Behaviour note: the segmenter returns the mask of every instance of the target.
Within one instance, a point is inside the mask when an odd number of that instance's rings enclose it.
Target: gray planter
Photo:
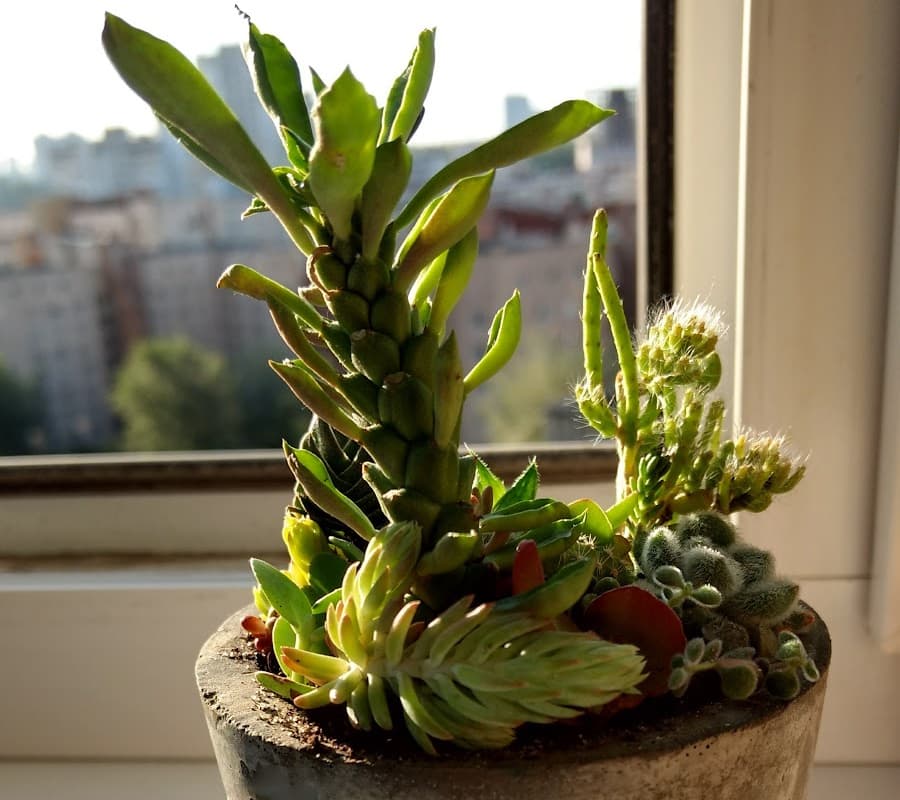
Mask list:
[[[214,748],[228,800],[446,800],[464,798],[491,800],[540,798],[642,800],[667,797],[725,800],[801,800],[804,796],[822,709],[831,650],[827,627],[819,620],[806,641],[822,672],[822,679],[789,704],[759,697],[745,702],[679,702],[669,697],[606,721],[588,720],[577,725],[535,726],[538,730],[524,732],[516,744],[502,752],[470,753],[447,747],[438,759],[420,753],[401,730],[394,736],[353,732],[340,709],[325,709],[314,715],[304,714],[282,699],[260,690],[252,676],[258,666],[238,623],[252,609],[245,609],[228,618],[203,646],[195,669]]]

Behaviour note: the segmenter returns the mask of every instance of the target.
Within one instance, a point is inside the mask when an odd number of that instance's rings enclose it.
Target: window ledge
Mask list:
[[[29,456],[0,458],[0,495],[112,492],[190,491],[238,489],[283,489],[291,484],[292,479],[281,452],[274,450],[252,450],[248,451],[225,451]],[[524,468],[532,456],[537,458],[543,482],[549,484],[609,480],[615,476],[616,459],[614,446],[606,442],[595,446],[579,443],[536,443],[521,445],[474,445],[473,449],[504,479],[510,480]]]

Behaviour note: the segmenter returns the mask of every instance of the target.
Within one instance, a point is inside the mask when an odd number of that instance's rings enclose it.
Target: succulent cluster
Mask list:
[[[723,436],[723,405],[710,397],[721,372],[716,346],[720,330],[715,316],[700,308],[672,307],[660,315],[635,349],[606,259],[606,216],[594,217],[583,307],[585,378],[575,394],[584,417],[619,447],[618,501],[607,510],[588,498],[570,504],[541,495],[536,463],[507,487],[475,453],[460,450],[460,427],[466,397],[501,369],[517,347],[522,321],[518,292],[496,312],[481,359],[465,369],[448,318],[470,279],[478,251],[477,222],[488,200],[495,170],[569,141],[612,113],[583,101],[570,101],[531,118],[453,161],[412,192],[410,139],[419,124],[434,65],[434,32],[427,29],[381,107],[347,69],[329,86],[312,70],[313,103],[308,104],[296,62],[281,42],[248,22],[247,61],[257,92],[284,144],[286,165],[271,168],[204,77],[172,46],[109,15],[103,41],[116,69],[187,149],[253,198],[245,215],[273,213],[305,257],[308,285],[291,290],[241,264],[227,268],[218,285],[263,301],[294,358],[270,364],[315,417],[300,446],[284,445],[296,482],[294,501],[284,514],[283,537],[290,559],[286,569],[253,559],[255,614],[243,622],[264,664],[257,681],[303,709],[342,703],[354,727],[390,729],[401,718],[416,742],[431,753],[436,739],[471,748],[504,747],[524,722],[552,722],[686,688],[693,674],[716,669],[730,695],[746,696],[763,670],[749,642],[768,660],[766,681],[785,697],[800,675],[812,681],[815,667],[787,633],[796,602],[796,585],[775,578],[770,556],[741,542],[722,515],[739,509],[760,510],[799,481],[803,469],[784,455],[780,439]],[[621,367],[611,402],[602,384],[601,322],[609,322]]]

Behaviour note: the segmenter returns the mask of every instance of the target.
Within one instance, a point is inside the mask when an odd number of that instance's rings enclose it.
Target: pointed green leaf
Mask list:
[[[336,603],[342,599],[342,591],[340,586],[337,587],[321,597],[312,605],[313,614],[321,614],[326,612],[329,606]]]
[[[288,669],[282,659],[282,647],[306,646],[311,634],[313,625],[313,617],[311,615],[304,618],[303,625],[297,632],[286,617],[279,616],[272,629],[272,648],[278,663],[285,675],[295,681],[298,677]]]
[[[282,42],[276,36],[261,33],[254,23],[249,23],[249,37],[244,52],[257,94],[287,146],[288,142],[281,126],[288,128],[296,135],[296,141],[304,156],[308,157],[313,138],[311,123],[303,94],[300,74],[295,60]]]
[[[428,325],[430,322],[430,296],[438,285],[446,263],[448,251],[444,251],[428,264],[418,275],[409,291],[409,305],[421,309],[429,309]]]
[[[500,512],[505,510],[516,503],[535,500],[539,483],[539,474],[536,461],[533,457],[525,470],[516,478],[514,482],[499,499],[495,496],[495,502],[492,512]]]
[[[296,293],[247,266],[240,264],[234,264],[224,271],[216,284],[217,288],[226,288],[259,300],[267,301],[270,297],[275,299],[296,315],[307,327],[320,332],[324,326],[324,320],[310,303]]]
[[[412,158],[408,148],[400,139],[379,145],[376,151],[372,172],[362,192],[360,211],[362,231],[362,241],[361,250],[364,258],[371,261],[377,257],[382,237],[396,206],[407,186],[412,166]]]
[[[625,522],[637,506],[640,495],[637,493],[632,493],[606,510],[605,513],[613,530],[619,529]]]
[[[275,211],[286,226],[290,225],[290,203],[266,161],[231,111],[202,74],[186,57],[170,44],[130,25],[114,15],[107,13],[102,39],[107,55],[122,78],[165,122],[191,140],[188,149],[229,180],[236,179],[238,185],[257,194]],[[308,244],[295,225],[289,231],[301,249]]]
[[[252,558],[250,562],[251,568],[260,586],[279,615],[287,619],[296,630],[308,624],[308,620],[312,615],[312,611],[309,601],[298,585],[279,569],[260,559]]]
[[[255,191],[243,178],[224,165],[189,135],[168,120],[164,118],[154,111],[154,115],[167,129],[178,142],[196,158],[211,170],[249,194],[253,195]],[[269,208],[256,197],[253,202],[261,205],[244,212],[244,216],[261,211],[265,211]]]
[[[389,94],[382,118],[380,141],[388,141],[397,140],[408,141],[417,126],[432,79],[435,58],[434,39],[434,29],[425,29],[420,33],[417,45],[406,69],[395,81]]]
[[[295,448],[285,443],[285,451],[291,469],[304,491],[314,503],[343,523],[367,541],[375,535],[376,531],[372,523],[361,509],[353,501],[338,490],[334,485],[323,462],[315,455],[307,450]]]
[[[309,69],[311,77],[311,80],[314,92],[317,97],[323,93],[326,90],[327,86],[319,74],[314,68],[310,66]]]
[[[364,554],[355,544],[342,538],[335,536],[328,536],[328,543],[341,552],[351,561],[362,561]],[[374,464],[368,463],[363,466],[369,466],[374,467]]]
[[[309,185],[320,207],[328,219],[337,238],[344,241],[349,237],[354,206],[373,169],[379,124],[379,115],[376,101],[347,68],[332,86],[321,93],[313,110],[316,142],[310,154],[309,165]]]
[[[474,226],[465,236],[447,251],[447,255],[434,296],[430,315],[429,326],[438,334],[442,333],[450,315],[468,285],[478,253],[478,230]]]
[[[614,528],[606,512],[594,501],[590,499],[581,499],[568,504],[573,515],[585,514],[584,531],[596,539],[598,543],[607,543],[612,539]]]
[[[492,326],[488,347],[484,355],[465,377],[464,382],[466,393],[470,392],[495,375],[512,357],[518,345],[521,333],[521,305],[519,293],[517,289],[497,315]]]
[[[287,699],[293,699],[293,697],[311,691],[313,687],[301,684],[282,676],[275,675],[271,673],[259,671],[255,673],[254,676],[259,684],[265,688]]]
[[[505,493],[507,488],[503,482],[476,453],[469,451],[475,457],[476,471],[476,481],[475,486],[482,494],[487,487],[491,487],[495,504]]]
[[[548,524],[555,521],[573,517],[572,513],[568,505],[559,501],[547,498],[541,498],[536,500],[515,502],[499,512],[495,510],[481,518],[479,529],[483,532],[524,530]]]
[[[400,291],[406,291],[421,270],[441,253],[456,244],[474,227],[487,204],[495,174],[491,171],[458,181],[441,199],[430,212],[416,237],[408,249],[398,259],[394,284]]]
[[[326,596],[340,589],[348,564],[341,557],[329,552],[324,552],[316,555],[311,562],[309,570],[311,585]]]
[[[537,114],[449,164],[433,176],[412,198],[395,221],[399,229],[408,224],[425,208],[429,201],[440,194],[460,179],[506,166],[551,149],[575,138],[614,113],[582,100],[566,101],[548,111]]]

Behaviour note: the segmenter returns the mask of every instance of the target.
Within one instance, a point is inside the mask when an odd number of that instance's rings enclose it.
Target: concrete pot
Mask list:
[[[743,702],[659,699],[605,721],[590,718],[574,725],[537,726],[523,731],[514,746],[501,751],[471,753],[446,747],[437,759],[417,751],[402,729],[393,736],[352,731],[341,707],[306,715],[285,700],[260,689],[252,676],[257,668],[254,654],[240,628],[240,620],[253,609],[245,609],[228,618],[201,649],[195,672],[228,800],[447,800],[472,797],[481,800],[583,799],[650,800],[669,797],[726,800],[800,800],[804,797],[823,705],[831,646],[827,629],[820,619],[804,641],[823,674],[821,680],[789,704],[762,697]]]

